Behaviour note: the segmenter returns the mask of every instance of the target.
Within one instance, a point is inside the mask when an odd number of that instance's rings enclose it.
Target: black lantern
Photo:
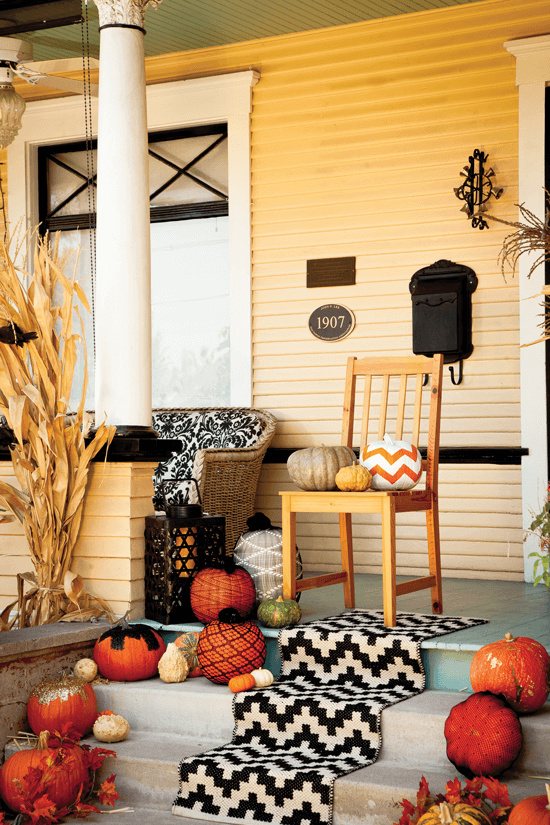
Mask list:
[[[197,621],[190,606],[190,587],[196,573],[207,567],[222,567],[225,559],[225,517],[203,513],[199,490],[195,480],[191,479],[196,485],[199,503],[188,503],[188,495],[183,502],[166,503],[166,494],[171,482],[164,482],[163,489],[166,513],[145,518],[145,618],[167,624]]]

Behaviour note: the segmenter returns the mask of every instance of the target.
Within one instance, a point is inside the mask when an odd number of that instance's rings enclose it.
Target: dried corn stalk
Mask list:
[[[23,525],[35,571],[18,576],[18,600],[0,613],[0,630],[12,627],[16,621],[20,628],[65,620],[85,621],[106,613],[110,621],[114,616],[104,602],[86,592],[81,577],[71,572],[72,554],[78,537],[90,460],[114,437],[115,427],[99,425],[92,439],[85,443],[83,429],[87,377],[86,350],[84,345],[84,378],[80,402],[76,413],[70,410],[69,403],[79,341],[84,342],[84,329],[74,297],[89,311],[87,300],[75,276],[68,277],[64,274],[73,253],[60,254],[57,236],[53,245],[46,239],[33,239],[29,248],[34,257],[32,273],[25,269],[28,257],[20,267],[11,260],[9,248],[0,242],[0,326],[37,333],[37,338],[21,345],[0,342],[0,410],[12,432],[10,448],[14,471],[21,490],[0,480],[0,501]],[[73,332],[74,315],[79,318],[81,333]],[[10,610],[17,604],[17,616],[9,622]]]

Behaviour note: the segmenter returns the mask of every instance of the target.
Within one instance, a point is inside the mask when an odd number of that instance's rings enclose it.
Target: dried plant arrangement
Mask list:
[[[518,206],[522,220],[515,222],[506,221],[494,216],[488,216],[493,220],[515,228],[516,231],[506,236],[498,258],[505,281],[506,279],[506,268],[509,267],[514,275],[521,255],[530,252],[538,253],[531,264],[527,277],[530,278],[536,268],[550,259],[550,192],[546,191],[546,209],[544,222],[522,204]],[[539,325],[542,331],[539,339],[520,346],[530,346],[550,338],[550,303],[545,299],[541,305],[544,311],[540,314],[543,319]],[[550,286],[544,286],[539,294],[532,297],[550,296]]]
[[[34,236],[25,239],[26,251],[23,255],[21,243],[11,259],[9,246],[0,242],[0,412],[6,423],[0,429],[1,441],[9,445],[14,473],[21,489],[0,480],[0,502],[23,526],[35,572],[18,575],[18,599],[0,613],[0,631],[62,621],[86,621],[104,614],[113,622],[113,613],[105,602],[87,592],[81,577],[70,571],[79,530],[90,462],[100,449],[111,442],[116,429],[102,424],[86,440],[84,408],[88,375],[83,323],[75,299],[89,312],[88,302],[76,276],[77,255],[76,251],[60,254],[58,235],[53,242]],[[72,412],[69,402],[80,340],[84,356],[84,378],[78,409]],[[72,259],[75,263],[72,278],[64,274]],[[81,333],[72,332],[75,315],[79,321]],[[27,266],[32,254],[33,267]],[[9,616],[16,605],[15,617]]]

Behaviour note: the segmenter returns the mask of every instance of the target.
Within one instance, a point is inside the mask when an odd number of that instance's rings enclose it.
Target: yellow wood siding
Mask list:
[[[494,215],[513,221],[517,217],[518,179],[518,96],[515,81],[515,59],[502,45],[509,40],[548,32],[548,0],[489,0],[475,4],[147,59],[146,68],[149,83],[255,69],[262,75],[253,92],[252,134],[253,367],[254,405],[272,410],[279,420],[274,446],[289,447],[339,443],[345,360],[349,354],[411,354],[411,303],[408,285],[414,271],[443,258],[473,267],[480,281],[473,298],[473,354],[464,364],[464,383],[454,387],[445,368],[441,442],[443,446],[520,446],[519,352],[517,279],[502,276],[497,259],[507,228],[493,222],[484,232],[472,228],[452,190],[463,182],[459,174],[475,147],[487,151],[502,198],[489,204]],[[446,576],[523,579],[520,467],[441,465],[442,570]],[[298,541],[307,568],[330,569],[336,565],[338,546],[335,524],[319,516],[299,518]],[[344,303],[356,314],[357,326],[350,337],[335,344],[313,339],[306,326],[311,310],[326,302]],[[306,289],[306,261],[310,258],[356,256],[357,285],[337,288]],[[425,565],[422,519],[410,516],[401,520],[398,532],[398,573],[416,572]],[[379,528],[367,518],[355,518],[357,571],[380,572]],[[284,465],[264,466],[256,505],[280,525],[279,491],[290,483]],[[132,578],[140,573],[128,552],[118,575]],[[94,582],[104,564],[98,559],[83,569]],[[31,89],[26,98],[44,96],[43,90]]]
[[[108,463],[98,462],[90,466],[80,534],[73,555],[72,572],[82,575],[89,592],[104,599],[116,614],[123,615],[129,609],[131,618],[144,617],[144,537],[145,517],[153,514],[152,497],[154,463]],[[16,598],[16,574],[33,570],[22,528],[18,521],[0,526],[0,610]],[[10,462],[2,461],[0,465],[0,479],[17,486]]]

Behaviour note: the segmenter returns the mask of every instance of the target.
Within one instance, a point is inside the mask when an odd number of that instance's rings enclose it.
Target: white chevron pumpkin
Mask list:
[[[361,464],[369,470],[373,478],[371,486],[373,490],[406,490],[411,489],[419,482],[422,472],[422,461],[421,454],[415,446],[406,441],[396,441],[386,434],[384,440],[372,442],[363,449],[359,459]]]

